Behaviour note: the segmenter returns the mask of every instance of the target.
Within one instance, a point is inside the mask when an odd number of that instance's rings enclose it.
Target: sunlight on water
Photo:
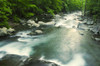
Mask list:
[[[55,26],[57,27],[62,26],[60,27],[72,28],[75,27],[73,28],[77,28],[78,23],[80,22],[77,20],[78,16],[76,16],[76,14],[81,15],[83,13],[79,12],[75,12],[77,13],[67,14],[62,18],[64,19],[58,19],[57,24]],[[57,17],[56,15],[56,19],[60,17],[59,16]]]

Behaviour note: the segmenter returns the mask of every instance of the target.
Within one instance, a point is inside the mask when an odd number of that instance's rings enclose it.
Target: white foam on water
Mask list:
[[[61,19],[59,18],[55,26],[57,27],[61,26],[59,27],[63,27],[70,28],[77,27],[77,26],[79,22],[77,19],[79,16],[76,16],[78,15],[76,14],[81,15],[83,14],[79,11],[80,12],[75,12],[71,14],[66,14],[63,18],[65,19]],[[76,19],[76,20],[75,21],[75,19]]]
[[[85,61],[82,54],[75,54],[72,59],[68,62],[65,63],[67,64],[64,64],[61,62],[57,60],[56,59],[52,60],[45,59],[45,56],[43,56],[38,60],[45,60],[46,61],[55,63],[61,66],[85,66]]]
[[[32,37],[26,34],[28,34],[32,31],[20,31],[22,32],[18,32],[15,36],[26,37]]]
[[[23,42],[30,42],[34,39],[22,38],[18,38],[18,41]]]
[[[67,65],[68,66],[85,66],[85,61],[82,54],[75,54],[73,58]]]
[[[28,45],[24,46],[26,45],[19,43],[20,42],[15,42],[10,44],[9,44],[2,47],[0,47],[0,51],[4,51],[8,54],[13,54],[22,55],[29,56],[29,54],[31,50],[30,46],[26,46]]]
[[[48,38],[50,39],[51,35],[50,37],[44,37],[43,38],[40,36],[31,36],[34,38],[35,37],[39,37],[34,39],[28,37],[28,38],[23,36],[23,37],[18,38],[18,42],[13,42],[8,44],[1,47],[0,48],[0,52],[6,52],[6,54],[14,54],[24,56],[28,56],[29,57],[32,51],[33,54],[34,52],[34,51],[33,47],[42,43],[46,42]],[[0,53],[0,58],[2,58],[5,54]],[[26,35],[25,34],[25,36],[26,36]],[[40,37],[42,38],[39,38]]]
[[[6,55],[7,54],[0,54],[0,59]]]

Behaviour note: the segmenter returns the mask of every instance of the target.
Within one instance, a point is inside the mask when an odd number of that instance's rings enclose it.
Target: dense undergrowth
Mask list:
[[[95,22],[97,19],[100,19],[100,0],[87,0],[86,7],[87,5],[86,9],[87,13],[87,16],[92,16]]]
[[[9,28],[10,26],[9,27],[9,23],[12,19],[12,23],[19,22],[19,20],[24,18],[25,19],[31,18],[35,16],[48,14],[52,15],[56,14],[60,12],[64,12],[66,13],[71,11],[82,10],[85,12],[85,11],[89,11],[89,13],[88,14],[93,16],[96,20],[96,18],[99,18],[100,14],[100,1],[98,0],[93,1],[95,0],[87,0],[89,1],[85,0],[0,0],[0,27],[5,27]]]

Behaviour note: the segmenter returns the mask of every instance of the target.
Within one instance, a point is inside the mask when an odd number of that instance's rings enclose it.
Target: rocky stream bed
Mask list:
[[[17,32],[16,34],[12,35],[11,34],[14,30],[15,29],[0,28],[1,32],[0,31],[0,36],[9,35],[10,35],[9,37],[4,39],[4,40],[1,38],[2,39],[0,43],[0,66],[98,66],[100,65],[99,61],[100,63],[99,55],[100,57],[99,49],[100,51],[100,36],[99,38],[100,30],[99,23],[95,23],[90,19],[85,19],[81,18],[81,12],[73,12],[75,13],[67,14],[63,14],[62,16],[58,15],[55,15],[55,18],[50,21],[51,22],[46,22],[40,21],[37,23],[33,20],[32,19],[27,21],[21,21],[21,23],[25,26],[29,26],[28,29],[21,31]]]

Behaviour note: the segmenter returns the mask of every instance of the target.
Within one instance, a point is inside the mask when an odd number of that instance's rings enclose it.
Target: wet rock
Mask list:
[[[94,22],[92,21],[87,21],[87,23],[85,24],[89,25],[93,25]]]
[[[32,31],[33,32],[31,32],[28,34],[26,35],[32,35],[30,36],[35,35],[36,35],[36,33]]]
[[[27,24],[26,20],[21,20],[20,18],[20,22],[22,25],[26,25]]]
[[[94,21],[90,19],[84,19],[83,22],[84,23],[88,25],[93,25],[94,23]]]
[[[98,24],[95,24],[91,30],[92,32],[93,30],[94,34],[100,34],[100,23],[96,23]]]
[[[77,27],[78,28],[84,30],[88,30],[89,29],[88,26],[83,23],[79,23]]]
[[[81,34],[79,35],[83,35],[85,34]]]
[[[34,20],[28,20],[27,23],[29,27],[35,27],[33,26],[37,27],[41,26],[37,23],[36,24]]]
[[[97,41],[100,41],[100,38],[93,38]]]
[[[46,22],[46,23],[42,21],[40,21],[37,23],[33,20],[29,20],[28,19],[27,24],[31,29],[32,27],[41,29],[43,27],[47,27],[45,28],[50,27],[54,26],[55,22],[50,21],[52,22]]]
[[[80,17],[81,18],[78,18],[79,21],[83,21],[84,19]]]
[[[44,23],[46,22],[39,21],[38,24],[42,26],[54,26],[55,22],[50,22]]]
[[[100,36],[92,36],[92,40],[93,39],[97,41],[100,41]]]
[[[41,30],[36,30],[36,32],[35,30],[36,34],[42,34],[44,32]]]
[[[27,35],[39,35],[43,34],[43,31],[41,30],[36,30],[31,32]]]
[[[28,57],[24,56],[20,56],[11,54],[8,54],[4,56],[0,61],[0,66],[22,66],[23,65],[25,61]]]
[[[24,66],[60,66],[52,62],[48,62],[43,60],[36,60],[32,59],[28,61],[26,61]]]
[[[92,38],[93,39],[97,41],[100,41],[100,35],[93,35]]]
[[[5,27],[1,28],[0,29],[0,36],[2,36],[11,35],[15,30],[11,28],[8,29]]]
[[[33,58],[29,58],[25,56],[14,55],[12,54],[7,54],[9,55],[5,55],[0,61],[0,66],[58,66],[58,65],[52,62],[48,62],[43,60],[34,60]]]

